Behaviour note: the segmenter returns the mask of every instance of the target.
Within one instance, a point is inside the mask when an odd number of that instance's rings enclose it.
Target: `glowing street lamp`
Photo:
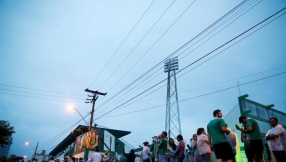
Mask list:
[[[27,145],[30,145],[31,147],[34,151],[33,159],[34,158],[35,158],[36,153],[37,151],[39,141],[38,143],[37,141],[36,149],[34,149],[34,147],[28,142],[24,143]]]
[[[81,117],[86,123],[88,125],[89,125],[87,121],[86,121],[78,110],[78,109],[72,106],[67,107],[70,109],[75,109]]]

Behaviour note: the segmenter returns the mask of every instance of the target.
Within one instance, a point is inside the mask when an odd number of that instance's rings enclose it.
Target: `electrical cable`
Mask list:
[[[194,3],[197,0],[194,0],[180,15],[167,29],[153,44],[138,60],[133,64],[131,68],[129,68],[129,70],[115,83],[108,91],[108,92],[112,90],[127,74],[137,65],[140,60],[142,60],[142,59],[161,39],[173,26],[186,12]]]
[[[243,4],[247,2],[247,0],[242,2],[231,10],[224,15],[209,26],[197,35],[182,46],[174,52],[168,56],[160,62],[146,72],[142,75],[139,77],[134,81],[121,90],[114,95],[105,102],[98,107],[98,108],[102,106],[108,102],[112,99],[113,99],[118,95],[123,92],[139,80],[149,73],[154,69],[156,68],[162,63],[170,57],[172,56],[188,45],[195,40],[201,35],[208,31],[210,29],[226,17],[233,12],[243,5]]]
[[[76,125],[83,120],[84,117],[84,119],[90,115],[91,114],[88,114],[75,123],[60,133],[46,142],[42,143],[44,144],[39,145],[39,148],[44,148],[48,145],[45,145],[53,142],[60,137],[64,135],[67,131],[71,129]]]
[[[30,90],[36,91],[40,91],[52,93],[64,94],[73,95],[82,96],[86,96],[84,95],[70,93],[67,93],[55,91],[51,91],[39,89],[30,88],[18,86],[11,85],[3,84],[0,83],[0,86],[4,86],[18,88]]]
[[[144,86],[152,80],[160,75],[160,74],[156,76],[150,80],[142,86],[138,88],[135,91],[134,88],[135,88],[150,77],[163,68],[165,66],[163,66],[154,73],[147,78],[142,81],[137,85],[131,89],[127,92],[125,94],[129,96]],[[236,13],[226,20],[221,24],[216,27],[216,28],[212,30],[204,36],[199,41],[201,40],[211,33],[216,29],[235,16],[240,12],[249,6],[249,4],[252,5],[253,3],[250,3],[248,4],[240,9],[240,10],[236,11],[238,12]],[[211,38],[220,32],[221,31],[235,21],[251,9],[261,2],[263,0],[261,0],[253,6],[238,17],[233,21],[230,23],[225,27],[211,37]],[[124,96],[124,95],[122,96],[110,104],[111,105],[117,102],[123,98]],[[200,46],[210,39],[210,38],[209,38],[200,45],[193,50],[191,52],[192,52]],[[185,52],[187,50],[185,50],[180,54],[178,56]],[[117,81],[115,85],[120,81],[121,79],[118,81]],[[133,91],[131,94],[128,92],[132,91],[133,89]],[[189,53],[184,56],[184,57],[189,54],[191,53],[189,52]],[[187,49],[188,50],[190,47],[187,48]],[[182,59],[181,57],[180,61]],[[102,112],[101,110],[100,114]],[[254,2],[255,4],[255,1],[253,1]],[[195,43],[196,44],[198,41]],[[107,107],[109,107],[108,105]]]
[[[101,89],[108,81],[113,75],[121,66],[125,61],[137,47],[144,39],[154,27],[160,20],[165,14],[174,3],[176,1],[174,0],[163,13],[152,26],[145,34],[136,45],[131,51],[123,60],[115,69],[112,73],[104,82],[98,89]]]
[[[282,66],[280,67],[274,68],[258,72],[243,76],[227,80],[211,84],[195,88],[183,91],[178,92],[178,94],[196,90],[212,86],[228,82],[233,81],[235,80],[244,78],[260,74],[271,71],[283,68],[285,68],[286,66]],[[146,100],[140,101],[139,104],[141,102],[146,102],[152,100],[156,100],[160,98],[166,97],[166,95],[162,96]],[[126,107],[135,103],[139,103],[137,102],[139,101],[137,99],[134,103],[133,101],[132,103],[125,106],[123,107]],[[140,100],[143,98],[138,99]],[[149,95],[148,93],[147,97]],[[144,95],[143,99],[145,97]]]
[[[6,93],[0,92],[0,94],[8,95],[17,96],[31,98],[42,99],[46,100],[61,101],[65,101],[65,102],[70,100],[53,99],[40,97],[31,96],[23,95],[16,94]],[[83,101],[82,104],[84,103]],[[79,103],[81,103],[80,101]]]
[[[284,10],[285,10],[286,7],[285,7],[280,10],[267,18],[245,31],[228,41],[215,49],[203,56],[198,59],[177,72],[178,73],[179,73],[192,65],[198,62],[206,57],[210,55],[221,48],[235,40],[251,30],[268,20],[274,16],[278,14]],[[152,86],[146,90],[142,92],[130,99],[116,107],[107,112],[100,116],[100,117],[96,118],[97,119],[115,110],[127,103],[141,95],[152,89],[166,80],[167,80],[167,78],[163,80]],[[279,16],[279,17],[285,14],[284,12],[283,14]]]
[[[30,94],[37,95],[45,96],[54,97],[62,98],[75,99],[83,100],[85,99],[79,98],[69,97],[57,96],[44,94],[34,93],[22,91],[12,90],[8,89],[0,88],[0,90],[8,91],[17,92]]]
[[[180,102],[182,102],[197,98],[203,97],[209,95],[217,93],[228,90],[239,87],[236,85],[234,86],[233,86],[222,89],[207,93],[193,97],[177,101]],[[166,106],[166,104],[162,104],[164,105],[159,105],[148,108],[138,110],[125,113],[109,116],[104,117],[102,118],[107,118],[119,116],[126,115],[139,112],[148,110]],[[275,74],[273,75],[258,79],[244,83],[239,85],[240,86],[248,85],[249,84],[263,80],[277,76],[281,75],[286,74],[286,72],[282,72],[282,73]]]
[[[133,31],[145,15],[147,12],[151,7],[155,1],[156,0],[153,0],[151,4],[149,6],[145,11],[138,21],[137,22],[133,27],[126,37],[125,38],[121,43],[114,53],[113,54],[108,61],[104,66],[96,77],[89,86],[90,88],[92,85],[96,80],[108,64],[111,60],[121,47]]]

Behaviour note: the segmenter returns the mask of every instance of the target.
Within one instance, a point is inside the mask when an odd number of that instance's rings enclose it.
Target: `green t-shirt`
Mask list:
[[[127,162],[127,158],[125,156],[121,156],[119,160],[119,162]]]
[[[252,126],[252,130],[249,134],[250,141],[251,140],[257,140],[262,138],[260,133],[260,129],[258,124],[257,121],[256,121],[253,119],[249,119],[248,118],[247,123],[246,125],[248,126]]]
[[[244,148],[246,149],[250,149],[250,141],[246,141],[245,143],[244,141]],[[242,134],[245,139],[249,138],[249,135],[244,133]]]
[[[151,158],[155,158],[156,157],[157,149],[157,143],[153,142],[149,147],[152,152],[152,154]]]
[[[225,127],[225,125],[226,125],[224,120],[220,118],[216,118],[212,120],[208,123],[207,128],[207,133],[208,131],[211,135],[212,144],[216,144],[226,142],[228,142],[225,136],[224,132],[221,131],[221,127]]]
[[[165,155],[165,154],[167,151],[167,142],[166,138],[162,138],[160,142],[159,154],[161,155]]]

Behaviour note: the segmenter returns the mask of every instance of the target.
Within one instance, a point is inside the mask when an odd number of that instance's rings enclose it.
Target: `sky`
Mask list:
[[[243,1],[239,0],[194,1],[190,0],[174,1],[168,0],[164,1],[140,0],[108,1],[90,0],[82,1],[52,0],[38,1],[34,0],[20,1],[0,0],[0,120],[10,121],[16,132],[13,136],[13,143],[10,150],[10,154],[32,157],[33,149],[24,143],[29,142],[34,148],[39,141],[38,153],[44,150],[49,152],[71,132],[79,124],[85,125],[78,112],[69,110],[67,106],[73,106],[84,116],[90,112],[92,105],[83,103],[87,97],[86,88],[106,93],[106,96],[100,96],[95,105],[95,121],[99,126],[133,132],[123,139],[136,148],[145,141],[151,141],[151,137],[160,134],[165,128],[165,109],[167,89],[165,80],[167,75],[163,70],[163,60],[189,41],[194,40],[172,56],[178,56],[179,62],[179,68],[177,75],[178,100],[190,99],[179,103],[180,118],[183,138],[190,139],[199,127],[206,127],[207,123],[213,118],[212,111],[219,108],[225,116],[237,104],[239,95],[248,94],[250,99],[265,105],[274,104],[277,110],[285,112],[286,94],[286,54],[286,15],[284,10],[259,26],[195,63],[194,62],[278,11],[286,6],[286,1],[280,0],[258,0],[246,1],[243,6],[204,33],[196,37],[201,32]],[[219,90],[275,75],[279,75],[241,86],[208,95],[203,95]],[[124,88],[151,69],[153,70],[127,89]],[[160,83],[138,97],[131,99],[153,86]],[[117,107],[125,102],[125,106]],[[140,111],[152,107],[156,108]],[[53,141],[44,145],[49,140]],[[152,68],[159,63],[158,67]]]

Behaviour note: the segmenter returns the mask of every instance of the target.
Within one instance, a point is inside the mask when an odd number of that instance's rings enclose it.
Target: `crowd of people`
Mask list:
[[[185,143],[181,134],[177,136],[178,145],[175,144],[175,140],[172,138],[167,139],[167,133],[165,132],[158,136],[153,137],[152,143],[150,146],[148,142],[143,143],[143,148],[141,158],[144,162],[182,162],[186,157],[188,162],[209,162],[214,161],[221,162],[225,161],[228,162],[232,162],[236,161],[236,152],[239,147],[237,147],[237,136],[228,126],[222,118],[222,114],[221,110],[215,110],[213,113],[214,118],[207,124],[207,131],[203,128],[198,128],[197,131],[190,140],[190,145],[187,145],[188,152],[185,151]],[[272,128],[267,133],[265,137],[262,137],[259,126],[256,120],[241,115],[238,120],[242,125],[241,126],[235,125],[237,130],[241,131],[241,141],[244,145],[246,155],[249,162],[256,162],[271,161],[271,153],[272,152],[274,158],[276,162],[286,162],[286,149],[284,128],[279,124],[277,118],[270,118],[269,122]],[[270,142],[271,151],[270,153],[269,149],[267,160],[265,157],[264,146],[262,138]],[[265,144],[266,148],[269,145]]]
[[[236,161],[236,152],[239,147],[237,147],[237,136],[228,126],[222,118],[222,114],[221,110],[215,110],[213,113],[214,118],[208,123],[206,131],[204,128],[198,128],[196,134],[194,134],[190,140],[190,144],[186,145],[182,135],[177,135],[176,139],[168,138],[167,132],[163,131],[160,135],[152,137],[152,143],[144,142],[140,158],[142,162],[182,162],[185,160],[188,162],[215,162],[213,161],[222,162],[232,162]],[[248,162],[256,162],[271,161],[271,153],[272,152],[276,162],[286,162],[286,149],[284,128],[278,122],[278,118],[270,118],[269,122],[272,128],[267,133],[264,138],[261,136],[261,132],[258,124],[256,120],[241,115],[238,120],[241,126],[235,125],[236,129],[241,132],[241,140],[244,144],[245,152]],[[98,151],[98,147],[89,159],[76,158],[72,157],[64,159],[64,162],[135,162],[136,156],[133,149],[129,154],[122,153],[118,160],[117,156],[107,152],[106,151],[103,157]],[[271,151],[268,150],[268,157],[265,159],[264,146],[262,138],[270,142]]]

